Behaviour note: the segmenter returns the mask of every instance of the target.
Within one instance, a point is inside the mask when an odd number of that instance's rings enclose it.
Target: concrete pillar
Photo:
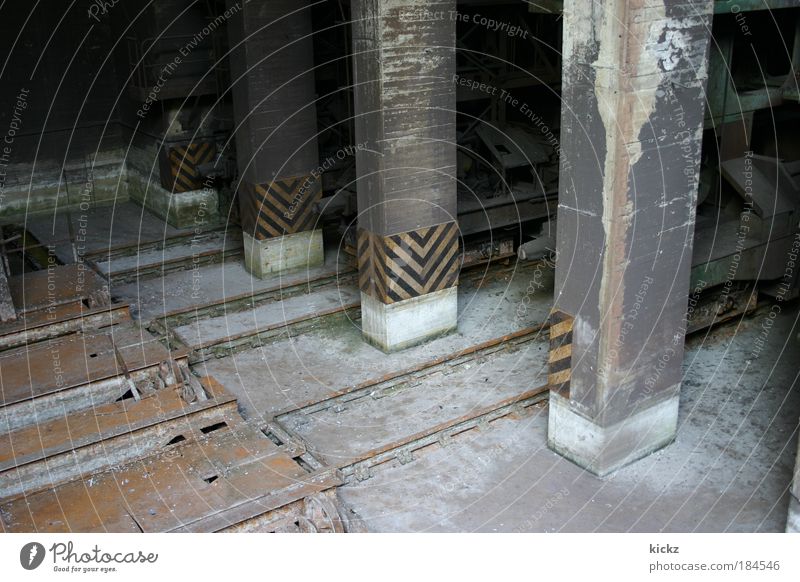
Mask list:
[[[552,393],[549,414],[549,447],[598,475],[605,475],[673,441],[676,432],[700,158],[712,0],[604,1],[565,0],[561,140],[562,162],[558,213],[556,291],[550,356]]]
[[[798,438],[798,452],[795,467],[794,477],[790,491],[789,500],[789,506],[786,531],[788,533],[800,533],[800,438]]]
[[[319,223],[319,203],[322,193],[318,158],[311,12],[308,0],[252,0],[241,4],[229,25],[229,35],[233,49],[230,60],[239,175],[238,194],[247,270],[258,277],[291,269],[320,265],[323,261],[322,233]]]
[[[401,349],[453,330],[457,327],[457,284],[460,262],[458,225],[456,221],[455,44],[455,0],[353,0],[352,7],[355,72],[355,97],[358,186],[358,255],[362,309],[363,334],[366,340],[386,351]]]

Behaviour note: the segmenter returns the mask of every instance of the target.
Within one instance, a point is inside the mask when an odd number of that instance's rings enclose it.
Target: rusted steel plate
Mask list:
[[[0,325],[0,333],[4,333],[7,329],[17,331],[32,326],[44,324],[56,318],[61,318],[72,317],[80,314],[82,309],[87,309],[80,298],[74,300],[46,308],[30,310],[21,315],[17,320]]]
[[[0,505],[0,518],[6,531],[68,532],[129,531],[159,532],[183,529],[211,531],[230,526],[256,512],[265,513],[302,498],[311,492],[324,490],[339,482],[336,476],[328,473],[309,473],[282,449],[252,426],[239,430],[222,428],[209,434],[205,440],[174,447],[169,451],[81,481],[75,481]]]
[[[343,483],[339,473],[333,470],[321,470],[310,474],[284,487],[267,491],[259,496],[248,498],[221,510],[193,521],[187,522],[168,531],[173,532],[193,533],[216,532],[232,530],[239,526],[244,526],[249,522],[263,520],[265,516],[276,510],[313,495],[333,488]]]
[[[132,398],[102,405],[37,425],[0,435],[0,498],[5,499],[23,494],[29,495],[37,491],[157,452],[178,443],[201,438],[203,429],[225,422],[230,427],[242,422],[235,399],[218,384],[208,377],[203,383],[210,398],[189,404],[181,396],[182,386],[173,386],[145,395],[138,401]]]
[[[84,264],[70,264],[28,273],[9,278],[9,287],[13,300],[18,312],[36,310],[84,299],[102,290],[106,284],[100,276]]]
[[[0,354],[0,379],[2,383],[0,405],[5,406],[60,391],[91,382],[114,377],[123,373],[114,348],[115,344],[128,370],[133,371],[171,359],[182,354],[172,353],[148,332],[129,326],[117,326],[90,334],[75,334],[11,350]]]
[[[75,334],[10,350],[0,354],[0,433],[16,430],[31,424],[38,424],[66,414],[122,398],[131,389],[130,381],[146,388],[157,384],[162,365],[174,368],[187,360],[185,350],[169,350],[149,334],[130,326],[122,325],[91,334]],[[129,373],[129,379],[124,372],[126,368]],[[115,353],[115,343],[120,357]]]
[[[0,349],[7,349],[64,335],[83,330],[97,329],[130,321],[129,304],[119,304],[89,309],[79,299],[73,302],[45,309],[27,312],[15,322],[6,324],[0,325]]]

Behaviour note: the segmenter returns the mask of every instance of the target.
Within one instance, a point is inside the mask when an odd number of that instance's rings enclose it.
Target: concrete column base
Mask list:
[[[303,232],[260,240],[254,238],[246,232],[243,233],[245,264],[247,271],[259,278],[263,278],[269,275],[304,268],[309,268],[323,265],[324,259],[322,229]]]
[[[679,395],[654,405],[608,427],[602,427],[573,411],[567,399],[551,391],[549,409],[548,445],[551,449],[598,476],[604,476],[657,450],[673,441],[677,430]]]
[[[386,352],[401,350],[448,333],[457,329],[457,287],[450,288],[390,304],[386,304],[368,294],[361,293],[362,330],[366,341]]]
[[[199,228],[219,222],[218,194],[215,190],[207,189],[171,193],[155,181],[149,181],[134,171],[128,171],[128,190],[130,199],[176,228]]]
[[[787,520],[786,533],[800,533],[800,501],[790,493],[790,501]]]

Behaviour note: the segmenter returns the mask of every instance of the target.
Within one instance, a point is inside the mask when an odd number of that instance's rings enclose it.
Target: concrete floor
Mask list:
[[[85,212],[60,210],[56,213],[51,212],[38,214],[27,218],[24,225],[42,244],[55,245],[58,258],[65,262],[72,262],[69,221],[71,221],[73,237],[79,235],[83,238],[82,244],[84,252],[93,252],[106,250],[110,247],[128,244],[143,244],[190,232],[194,229],[176,229],[133,202],[123,202],[118,204],[107,206],[97,206]]]
[[[259,414],[274,415],[361,385],[380,382],[382,378],[441,356],[445,356],[546,321],[552,301],[552,270],[521,264],[484,277],[483,270],[474,275],[479,280],[463,280],[459,287],[459,328],[456,332],[421,345],[388,355],[363,341],[359,322],[344,319],[297,336],[292,334],[261,347],[249,349],[224,358],[207,361],[194,366],[199,374],[213,376],[238,398],[244,415],[249,418]],[[531,360],[523,362],[530,368],[530,383],[546,369],[547,333],[537,334],[536,346],[522,353]],[[267,305],[274,317],[289,320],[301,315],[297,308],[289,312],[285,304],[295,305],[297,298]],[[196,334],[205,334],[219,326],[214,320],[203,320],[191,325]],[[477,368],[472,368],[472,389],[485,393],[484,379]],[[313,313],[314,300],[303,295],[300,307]],[[425,406],[438,406],[437,397],[431,397]],[[333,289],[335,297],[341,298],[344,288]],[[235,317],[228,315],[223,324],[235,323]],[[252,310],[243,313],[255,324]],[[546,382],[539,378],[537,386]]]
[[[770,318],[768,305],[755,315],[691,337],[688,341],[678,435],[674,444],[604,479],[596,478],[546,448],[547,405],[536,405],[524,419],[501,419],[482,429],[465,434],[448,446],[426,453],[412,462],[376,471],[373,477],[341,488],[341,497],[372,531],[501,531],[505,532],[600,531],[680,532],[757,531],[783,532],[786,521],[789,488],[794,464],[800,403],[798,387],[798,304],[785,306],[766,336],[763,327]],[[760,336],[767,342],[759,354],[753,351]]]
[[[369,480],[352,482],[339,490],[342,498],[371,531],[784,531],[797,437],[800,402],[797,379],[799,305],[787,304],[773,321],[768,303],[753,316],[723,324],[710,333],[698,333],[688,339],[678,437],[673,444],[601,481],[546,448],[547,404],[531,406],[524,414],[501,418],[414,454],[412,460],[396,461],[372,468]],[[466,276],[460,285],[459,332],[389,356],[362,342],[358,322],[345,320],[196,365],[195,372],[212,374],[238,397],[245,416],[271,415],[301,407],[354,387],[376,383],[394,373],[543,321],[552,302],[552,272],[524,265],[519,269]],[[543,383],[546,334],[510,352],[481,357],[476,364],[419,379],[408,387],[328,410],[292,412],[283,418],[286,429],[307,441],[319,456],[335,466],[369,454],[374,449]],[[150,307],[156,313],[187,306],[198,300],[184,292],[192,272],[182,271],[130,284],[130,300]],[[239,259],[204,267],[203,301],[214,301],[286,281],[255,280],[244,272]],[[292,299],[270,304],[273,316],[289,320],[314,306],[301,301],[294,314]],[[226,332],[240,317],[257,329],[265,323],[247,308],[238,315],[224,314]],[[190,326],[199,334],[212,332],[219,322],[205,316]],[[323,269],[337,275],[341,266],[334,259]],[[153,302],[149,294],[162,296],[164,302]]]

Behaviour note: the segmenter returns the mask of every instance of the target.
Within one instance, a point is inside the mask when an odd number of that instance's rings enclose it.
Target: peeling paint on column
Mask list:
[[[628,231],[633,213],[632,193],[628,188],[628,168],[635,165],[642,153],[638,137],[653,113],[656,87],[640,87],[636,81],[640,79],[657,79],[661,55],[637,42],[642,36],[649,37],[658,36],[664,16],[664,5],[659,2],[647,8],[638,7],[635,2],[615,3],[616,11],[604,11],[600,23],[600,50],[596,67],[598,71],[595,88],[600,113],[605,129],[606,157],[604,162],[603,207],[602,223],[606,241],[600,285],[599,299],[604,309],[600,311],[607,319],[603,337],[599,343],[598,359],[608,369],[617,369],[620,365],[618,353],[607,349],[619,333],[623,317],[623,304],[613,296],[617,293],[624,293],[625,276],[617,277],[616,265],[626,254],[626,247],[631,241]],[[629,18],[630,12],[645,11],[644,18]],[[638,39],[633,42],[618,42],[619,37]],[[645,35],[639,29],[647,29]],[[633,70],[636,77],[630,78]],[[623,71],[617,70],[621,64]]]
[[[559,212],[559,255],[556,307],[576,316],[573,350],[572,405],[575,410],[606,425],[626,416],[637,407],[673,395],[679,384],[684,336],[676,332],[685,313],[696,196],[712,1],[651,0],[588,2],[566,0],[565,11],[562,148],[569,170],[562,173]],[[657,370],[664,353],[670,354],[670,363]],[[639,301],[645,308],[633,311]],[[644,286],[646,298],[640,301]],[[679,336],[679,345],[671,344]]]

